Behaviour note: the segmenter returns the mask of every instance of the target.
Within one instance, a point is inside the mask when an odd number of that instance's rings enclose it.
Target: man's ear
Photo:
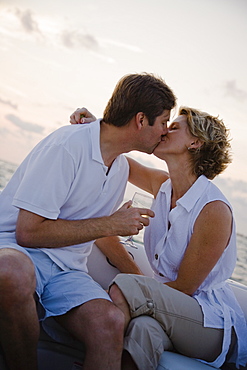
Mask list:
[[[145,121],[146,116],[145,115],[143,112],[138,112],[135,117],[135,119],[136,125],[138,130],[141,130],[143,128]]]

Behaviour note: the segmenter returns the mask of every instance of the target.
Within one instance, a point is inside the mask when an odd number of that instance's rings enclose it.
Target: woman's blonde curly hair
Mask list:
[[[191,158],[196,176],[205,175],[207,178],[212,179],[217,175],[224,171],[229,163],[231,163],[231,157],[230,152],[231,148],[229,136],[229,132],[222,120],[217,117],[212,116],[205,112],[195,109],[187,107],[180,107],[178,115],[185,115],[187,119],[187,122],[190,133],[201,140],[204,144],[199,148],[189,150],[191,154]]]

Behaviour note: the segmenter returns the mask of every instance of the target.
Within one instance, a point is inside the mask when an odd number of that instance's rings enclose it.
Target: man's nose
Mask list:
[[[164,127],[163,131],[163,135],[166,135],[168,132],[168,127],[166,127],[168,126]]]

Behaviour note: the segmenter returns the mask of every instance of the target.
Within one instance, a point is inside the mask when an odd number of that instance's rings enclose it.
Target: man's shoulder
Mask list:
[[[81,142],[82,140],[86,142],[88,141],[88,138],[91,133],[92,129],[93,129],[94,123],[90,124],[84,124],[66,125],[59,128],[50,134],[47,138],[49,141],[49,137],[52,139],[57,141],[57,142],[61,141],[61,143],[64,142],[75,141],[79,140]]]

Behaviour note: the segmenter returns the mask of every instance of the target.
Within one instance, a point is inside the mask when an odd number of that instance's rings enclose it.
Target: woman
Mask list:
[[[143,353],[138,353],[138,341],[141,341],[141,331],[152,332],[148,330],[148,325],[152,325],[148,316],[158,321],[163,331],[156,331],[154,335],[150,334],[149,342],[165,343],[162,335],[168,337],[168,348],[159,348],[160,355],[164,349],[170,349],[169,341],[175,351],[193,357],[219,368],[226,360],[244,366],[247,360],[247,332],[245,319],[233,293],[225,280],[231,277],[236,262],[236,234],[231,205],[220,191],[210,180],[223,171],[230,162],[228,132],[221,120],[208,114],[191,108],[180,108],[178,117],[170,125],[164,140],[155,148],[154,155],[166,162],[169,173],[143,166],[130,158],[130,182],[155,196],[153,209],[155,213],[154,219],[150,219],[150,225],[145,230],[144,242],[147,255],[155,274],[155,279],[137,275],[120,274],[114,279],[109,292],[115,304],[121,308],[126,318],[126,326],[136,325],[141,318],[142,323],[137,331],[129,330],[130,345],[124,348],[130,353],[138,369],[156,368],[159,355],[149,359],[149,366],[142,363]]]

